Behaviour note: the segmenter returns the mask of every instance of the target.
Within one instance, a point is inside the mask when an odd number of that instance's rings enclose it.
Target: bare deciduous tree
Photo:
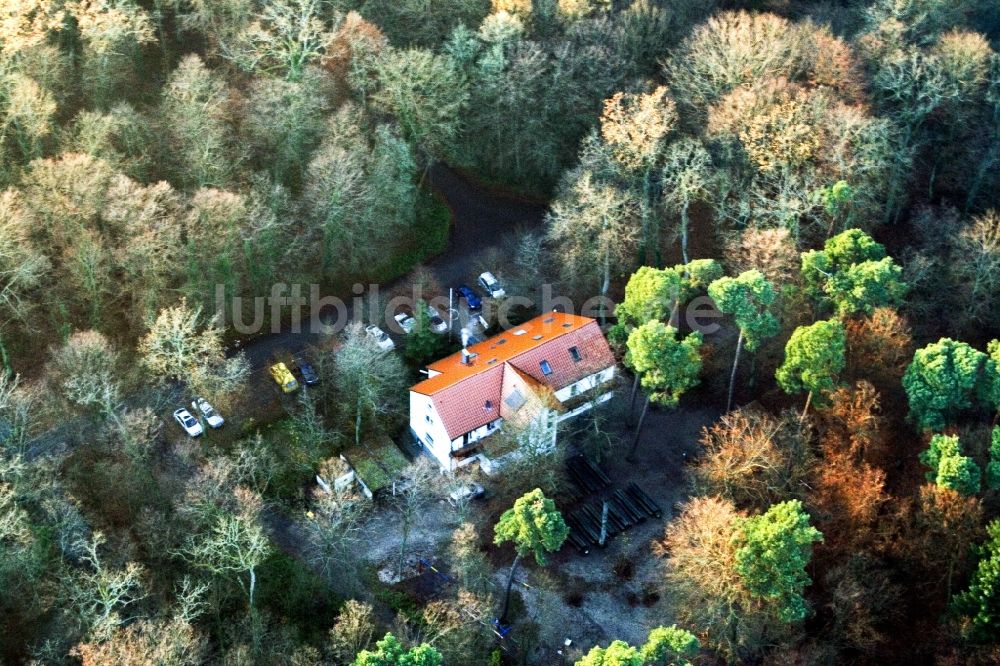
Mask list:
[[[590,285],[597,286],[601,295],[607,296],[612,278],[623,275],[632,267],[639,238],[640,224],[638,203],[627,193],[598,181],[589,171],[571,173],[556,200],[552,204],[549,216],[549,238],[556,246],[561,258],[559,265],[562,278],[570,289],[587,292]]]
[[[718,423],[703,431],[701,443],[705,450],[692,467],[695,484],[704,495],[718,495],[731,501],[740,508],[766,510],[771,504],[806,495],[808,488],[806,484],[814,459],[810,451],[809,432],[796,415],[788,412],[777,418],[762,410],[749,406],[723,415]]]
[[[190,308],[185,298],[179,304],[161,310],[155,321],[151,323],[149,331],[139,342],[139,351],[144,366],[159,380],[172,380],[184,382],[193,390],[210,398],[221,401],[238,389],[246,379],[249,372],[249,364],[243,354],[227,357],[223,343],[223,332],[210,321],[204,319],[201,307]]]
[[[143,579],[145,575],[142,566],[135,562],[129,562],[117,569],[109,567],[100,556],[99,549],[106,542],[102,532],[95,532],[91,539],[80,544],[84,569],[67,579],[66,586],[74,610],[80,622],[86,629],[88,635],[98,640],[107,640],[117,628],[128,623],[132,618],[122,615],[128,608],[142,599],[145,595]]]

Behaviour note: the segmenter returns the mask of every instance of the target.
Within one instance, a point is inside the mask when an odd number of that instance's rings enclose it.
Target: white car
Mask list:
[[[448,500],[452,504],[457,504],[462,501],[474,500],[485,496],[485,489],[481,484],[473,482],[463,484],[449,494]]]
[[[395,345],[391,338],[379,327],[375,325],[370,325],[365,327],[366,334],[373,340],[382,351],[390,351],[394,349]]]
[[[488,271],[481,274],[478,279],[479,283],[491,298],[498,299],[505,297],[506,293],[495,276],[490,272]]]
[[[222,427],[225,421],[204,398],[196,397],[191,404],[195,412],[200,414],[211,428],[216,429]]]
[[[181,408],[173,411],[173,417],[190,437],[199,437],[203,432],[203,428],[199,421],[185,408]]]
[[[414,317],[406,313],[401,312],[401,313],[395,315],[394,320],[404,333],[408,334],[411,333],[416,324]]]

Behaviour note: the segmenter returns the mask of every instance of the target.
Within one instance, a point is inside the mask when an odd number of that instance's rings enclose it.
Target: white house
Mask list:
[[[416,437],[444,469],[451,470],[477,460],[488,473],[494,466],[481,450],[481,440],[497,431],[505,421],[540,427],[554,441],[557,422],[579,414],[611,397],[610,381],[615,377],[615,359],[595,319],[554,312],[539,316],[518,327],[474,345],[428,366],[428,378],[410,388],[410,427]]]

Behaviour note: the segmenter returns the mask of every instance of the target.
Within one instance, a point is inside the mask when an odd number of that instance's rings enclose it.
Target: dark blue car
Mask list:
[[[464,284],[459,286],[458,286],[456,290],[460,296],[465,298],[467,302],[469,310],[474,311],[480,310],[482,306],[482,300],[471,288]]]
[[[312,386],[319,383],[319,377],[312,365],[307,362],[299,360],[300,361],[296,361],[292,369],[294,373],[298,374],[306,385]]]

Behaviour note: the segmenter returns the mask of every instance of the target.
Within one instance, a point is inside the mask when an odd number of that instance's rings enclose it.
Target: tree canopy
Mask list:
[[[546,564],[547,553],[557,551],[568,536],[569,529],[564,521],[553,500],[546,497],[540,489],[534,489],[516,500],[513,507],[505,511],[501,516],[494,529],[495,534],[494,541],[497,545],[512,541],[519,556],[532,555],[538,564]]]
[[[833,391],[836,387],[838,378],[845,365],[845,329],[838,320],[826,320],[798,328],[794,331],[785,348],[785,360],[776,373],[776,378],[780,387],[788,393],[797,393],[803,391],[820,398],[826,393]]]
[[[684,393],[698,384],[702,362],[700,352],[704,337],[698,332],[693,332],[678,341],[676,329],[658,321],[649,321],[635,329],[628,338],[626,363],[639,375],[641,384],[648,392],[650,401],[669,407],[675,407]]]
[[[802,590],[811,582],[806,572],[812,553],[812,544],[822,540],[822,534],[809,524],[809,517],[798,500],[792,500],[771,506],[763,515],[737,519],[735,566],[751,594],[777,602],[779,618],[787,622],[802,621],[808,613]]]
[[[911,417],[918,426],[926,429],[941,430],[951,423],[960,413],[973,407],[977,396],[983,385],[983,371],[986,355],[966,343],[943,337],[937,342],[917,350],[903,377],[903,386],[908,397]]]

